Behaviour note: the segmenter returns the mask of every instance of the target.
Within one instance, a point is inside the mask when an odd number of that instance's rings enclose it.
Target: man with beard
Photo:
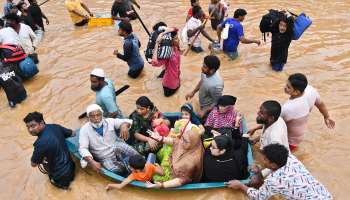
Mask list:
[[[123,119],[103,118],[103,111],[101,107],[96,104],[88,105],[86,112],[89,120],[80,130],[79,141],[79,152],[83,158],[81,161],[82,167],[86,166],[86,161],[94,170],[100,173],[102,166],[108,170],[121,175],[127,175],[129,171],[127,164],[128,158],[135,155],[139,155],[137,151],[124,142],[129,138],[129,130],[132,123],[132,119]],[[116,130],[119,130],[119,134],[117,134]]]
[[[203,119],[212,109],[216,105],[218,100],[222,95],[224,84],[223,80],[220,75],[217,71],[220,66],[220,61],[218,57],[214,55],[209,55],[204,58],[204,62],[202,68],[201,80],[198,83],[194,90],[186,95],[186,100],[191,99],[199,90],[199,97],[200,111],[196,114]]]
[[[106,78],[103,69],[97,68],[95,68],[90,74],[91,89],[96,92],[96,104],[98,104],[102,109],[104,113],[104,117],[117,118],[123,118],[123,117],[122,113],[117,104],[114,85],[112,81]]]
[[[286,123],[284,121],[280,116],[281,112],[281,105],[276,101],[270,100],[266,101],[261,105],[256,118],[256,122],[261,125],[249,131],[250,136],[252,136],[256,130],[263,129],[261,136],[254,141],[258,141],[260,138],[260,147],[261,151],[265,146],[275,143],[279,143],[289,149],[288,139],[288,135]]]
[[[33,112],[28,114],[23,120],[25,123],[30,134],[38,137],[34,144],[33,143],[34,149],[33,154],[31,158],[31,166],[36,167],[46,161],[47,163],[45,169],[47,169],[48,175],[52,184],[57,187],[63,189],[68,189],[71,182],[74,178],[75,173],[75,166],[70,156],[67,145],[64,138],[75,136],[75,132],[70,129],[65,128],[60,125],[56,124],[46,124],[41,113],[37,112]]]

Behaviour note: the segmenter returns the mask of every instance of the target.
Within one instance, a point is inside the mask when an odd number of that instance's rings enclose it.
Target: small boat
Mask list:
[[[176,190],[191,190],[200,189],[221,188],[226,187],[226,183],[224,182],[212,182],[208,183],[193,183],[174,188],[169,188],[167,189]],[[81,159],[81,155],[79,153],[79,146],[78,141],[79,133],[78,135],[79,129],[76,136],[66,139],[66,142],[68,146],[69,150],[74,157],[79,160]],[[120,182],[124,180],[126,178],[107,170],[103,168],[101,174],[113,180],[113,181]],[[181,113],[177,112],[165,112],[164,115],[168,119],[172,122],[175,122],[175,120],[179,119],[181,115]],[[247,155],[248,161],[248,165],[252,165],[254,162],[253,156],[252,149],[250,145],[248,145],[248,151]],[[137,181],[134,181],[129,184],[137,187],[146,188],[146,187],[145,183]],[[243,132],[246,133],[248,132],[246,121],[247,120],[243,119]],[[248,178],[244,180],[240,180],[241,182],[245,184],[249,182],[249,178],[253,175],[252,172]]]

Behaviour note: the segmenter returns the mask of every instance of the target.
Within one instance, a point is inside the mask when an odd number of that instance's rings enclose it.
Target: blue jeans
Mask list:
[[[283,70],[284,64],[285,63],[281,63],[277,64],[272,64],[272,69],[277,72],[281,72]]]
[[[235,60],[238,56],[238,52],[236,51],[234,52],[224,52],[231,60]]]

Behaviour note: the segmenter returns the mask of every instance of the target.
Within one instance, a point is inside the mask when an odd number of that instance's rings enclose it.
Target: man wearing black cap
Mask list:
[[[205,117],[217,103],[218,100],[222,95],[224,84],[223,80],[220,75],[217,71],[220,66],[220,61],[218,57],[214,55],[209,55],[204,58],[204,62],[202,68],[202,72],[201,79],[198,83],[194,90],[190,93],[186,95],[186,100],[191,99],[199,90],[199,98],[200,110],[198,114],[201,118]]]

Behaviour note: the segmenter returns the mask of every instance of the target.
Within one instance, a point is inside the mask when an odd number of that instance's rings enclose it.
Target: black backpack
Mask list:
[[[27,94],[20,77],[16,75],[14,67],[10,65],[4,65],[0,62],[0,85],[4,90],[5,92],[10,106],[13,107],[18,103],[22,102],[27,96]]]
[[[284,15],[285,17],[285,13],[277,10],[271,9],[270,8],[269,13],[268,13],[263,16],[260,22],[260,23],[259,27],[261,32],[262,32],[264,41],[266,42],[266,33],[271,32],[277,29],[278,30],[279,21]]]
[[[169,33],[164,35],[162,41],[160,42],[157,54],[158,59],[168,59],[171,57],[172,53],[172,40],[171,33]],[[146,50],[145,51],[145,57],[147,61],[151,60],[153,56],[153,51],[155,47],[157,38],[160,33],[164,31],[153,31],[150,36],[149,39]]]

